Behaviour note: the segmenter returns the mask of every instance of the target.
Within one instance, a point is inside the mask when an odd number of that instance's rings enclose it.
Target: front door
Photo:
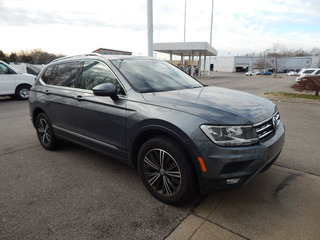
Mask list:
[[[15,78],[16,74],[13,74],[13,72],[10,68],[5,65],[1,63],[0,64],[0,95],[13,94],[15,93],[16,84],[15,83]]]
[[[77,90],[76,95],[78,102],[74,110],[75,114],[75,119],[78,133],[83,142],[88,146],[109,154],[117,158],[125,159],[126,142],[125,139],[125,126],[126,104],[127,103],[124,91],[114,74],[105,63],[98,61],[85,61],[83,64],[82,72],[80,76],[79,87]],[[95,96],[93,93],[92,88],[103,83],[111,83],[117,86],[119,99],[115,100],[105,96]]]

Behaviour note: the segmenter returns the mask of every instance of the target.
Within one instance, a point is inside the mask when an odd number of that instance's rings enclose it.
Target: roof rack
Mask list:
[[[101,54],[97,53],[87,53],[89,54],[84,54],[69,56],[58,58],[51,61],[51,63],[56,62],[62,60],[64,60],[77,57],[93,56],[102,56]]]

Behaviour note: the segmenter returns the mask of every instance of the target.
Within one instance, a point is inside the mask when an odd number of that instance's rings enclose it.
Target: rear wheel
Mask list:
[[[141,179],[148,190],[151,194],[161,201],[170,204],[180,204],[190,199],[196,191],[196,180],[194,170],[192,164],[189,160],[189,158],[184,149],[173,139],[165,136],[159,136],[161,137],[156,137],[149,140],[143,144],[139,152],[138,159],[138,168]]]
[[[21,100],[27,100],[29,95],[29,93],[31,86],[29,85],[23,85],[19,86],[16,90],[15,94],[15,98]]]
[[[53,150],[57,148],[60,142],[55,136],[53,132],[52,126],[46,114],[42,113],[41,113],[37,116],[36,120],[36,124],[35,124],[38,137],[39,140],[41,144],[44,148],[49,150]]]

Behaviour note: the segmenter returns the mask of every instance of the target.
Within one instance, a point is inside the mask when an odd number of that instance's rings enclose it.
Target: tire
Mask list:
[[[22,85],[18,87],[15,92],[15,98],[19,100],[27,100],[28,98],[29,93],[31,86],[29,85]]]
[[[165,136],[159,136],[146,141],[139,150],[138,159],[138,168],[139,174],[147,190],[155,197],[161,201],[168,204],[179,205],[187,201],[195,194],[197,187],[195,173],[193,166],[188,156],[183,148],[173,139]]]
[[[35,125],[37,133],[38,138],[41,144],[45,149],[50,150],[55,150],[60,144],[60,140],[57,139],[54,134],[52,126],[46,114],[42,113],[41,113],[37,116]]]

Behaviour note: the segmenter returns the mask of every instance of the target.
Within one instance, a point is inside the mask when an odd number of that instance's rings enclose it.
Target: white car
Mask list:
[[[249,71],[245,73],[247,77],[248,76],[252,76],[260,74],[259,71],[257,71],[251,70],[253,71]]]
[[[287,73],[287,76],[296,76],[299,74],[295,71],[291,71]]]
[[[320,75],[320,68],[306,68],[308,69],[304,69],[299,72],[296,79],[296,82],[299,82],[303,77],[310,76]]]
[[[4,96],[8,95],[15,98],[20,100],[24,100],[28,99],[29,91],[31,87],[35,82],[36,76],[29,74],[22,74],[18,72],[13,68],[9,65],[2,61],[0,61],[0,95]]]

